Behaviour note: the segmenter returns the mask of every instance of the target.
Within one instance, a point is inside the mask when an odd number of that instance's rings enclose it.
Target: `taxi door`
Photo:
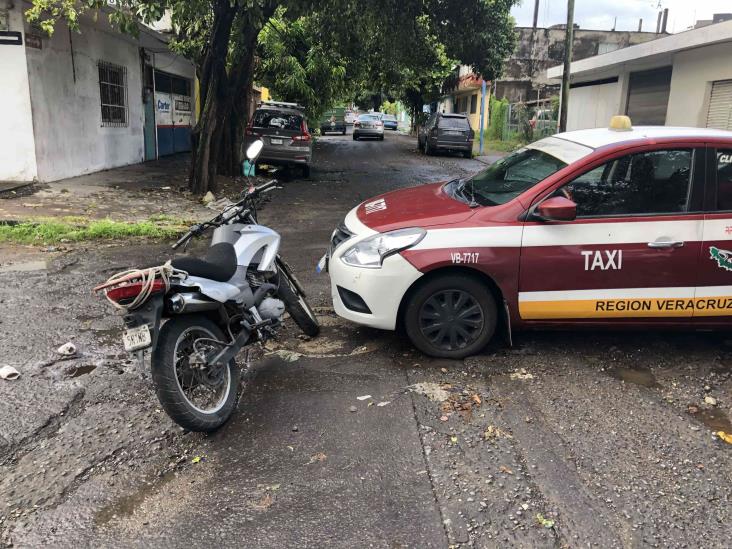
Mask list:
[[[549,197],[562,196],[577,204],[577,218],[569,222],[527,221],[523,231],[519,280],[519,316],[526,322],[598,322],[661,321],[692,322],[696,273],[702,237],[704,215],[701,211],[704,175],[704,148],[677,146],[665,148],[656,146],[617,156],[599,165],[590,165],[583,174],[563,183],[547,197],[542,197],[534,206]]]
[[[695,317],[698,324],[729,324],[732,320],[732,145],[709,148],[707,152],[707,171],[708,191],[705,198],[705,219],[696,293]]]

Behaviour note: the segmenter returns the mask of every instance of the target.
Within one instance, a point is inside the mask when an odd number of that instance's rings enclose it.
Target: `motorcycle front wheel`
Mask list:
[[[152,355],[152,376],[156,394],[165,412],[180,426],[191,431],[206,432],[216,430],[228,420],[236,406],[241,372],[233,359],[226,366],[216,369],[202,364],[221,349],[221,343],[226,339],[221,329],[203,315],[188,315],[173,318],[162,325],[157,346]]]
[[[315,314],[305,299],[305,294],[289,266],[279,256],[276,260],[279,274],[279,285],[277,293],[284,303],[287,311],[301,330],[307,335],[311,337],[319,335],[320,327]]]

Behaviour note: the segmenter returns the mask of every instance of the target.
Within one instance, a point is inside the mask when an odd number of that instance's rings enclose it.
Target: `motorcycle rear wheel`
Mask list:
[[[208,356],[215,350],[220,350],[220,346],[207,340],[225,341],[225,337],[221,329],[203,315],[188,315],[172,318],[161,327],[157,346],[152,355],[152,376],[156,394],[165,412],[180,426],[190,431],[207,432],[218,429],[229,419],[237,404],[239,385],[241,373],[233,358],[226,366],[222,372],[218,372],[220,379],[215,382],[204,383],[201,377],[211,373],[210,368],[203,369],[191,366],[189,362],[193,352],[193,343],[201,339],[197,346],[209,345]],[[215,389],[211,404],[205,404],[206,396],[200,389]]]

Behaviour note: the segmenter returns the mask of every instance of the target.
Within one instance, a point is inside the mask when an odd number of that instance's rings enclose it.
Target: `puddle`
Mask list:
[[[616,368],[607,371],[609,375],[624,382],[651,388],[660,387],[660,386],[650,369],[644,368]]]
[[[25,262],[2,266],[0,268],[0,272],[29,272],[45,270],[47,269],[47,265],[46,261],[42,260],[35,261],[31,261]]]
[[[724,410],[718,408],[708,409],[702,409],[695,405],[690,405],[687,410],[690,415],[698,420],[714,432],[723,431],[726,433],[732,433],[732,423]]]
[[[142,485],[138,490],[131,494],[123,497],[99,511],[94,518],[94,523],[98,526],[105,525],[115,519],[131,517],[135,512],[139,508],[144,504],[147,499],[157,494],[164,485],[175,479],[177,475],[175,471],[168,471],[161,477],[152,482],[148,482]]]
[[[76,368],[72,373],[70,377],[75,378],[83,376],[88,374],[94,371],[98,367],[95,365],[83,365],[85,366],[80,366]]]

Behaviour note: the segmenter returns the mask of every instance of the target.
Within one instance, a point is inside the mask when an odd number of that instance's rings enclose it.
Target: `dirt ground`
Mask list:
[[[732,448],[712,433],[732,430],[732,339],[727,334],[663,332],[544,332],[514,334],[514,347],[497,338],[481,355],[458,361],[429,359],[412,349],[402,336],[351,325],[331,313],[328,278],[313,271],[332,230],[354,204],[379,192],[477,171],[482,165],[474,160],[419,155],[412,139],[390,133],[384,142],[353,142],[349,137],[329,136],[317,142],[317,164],[309,181],[282,174],[284,187],[259,217],[283,236],[283,253],[299,274],[322,321],[323,335],[304,340],[290,323],[247,375],[239,407],[229,424],[211,436],[183,432],[158,408],[148,373],[121,350],[120,319],[89,289],[115,271],[169,255],[169,242],[88,243],[57,251],[7,248],[0,262],[0,363],[15,366],[22,374],[17,382],[0,381],[0,546],[223,547],[728,547],[731,519]],[[72,340],[80,352],[71,360],[60,360],[55,348]],[[21,207],[25,197],[0,201],[3,217]]]

